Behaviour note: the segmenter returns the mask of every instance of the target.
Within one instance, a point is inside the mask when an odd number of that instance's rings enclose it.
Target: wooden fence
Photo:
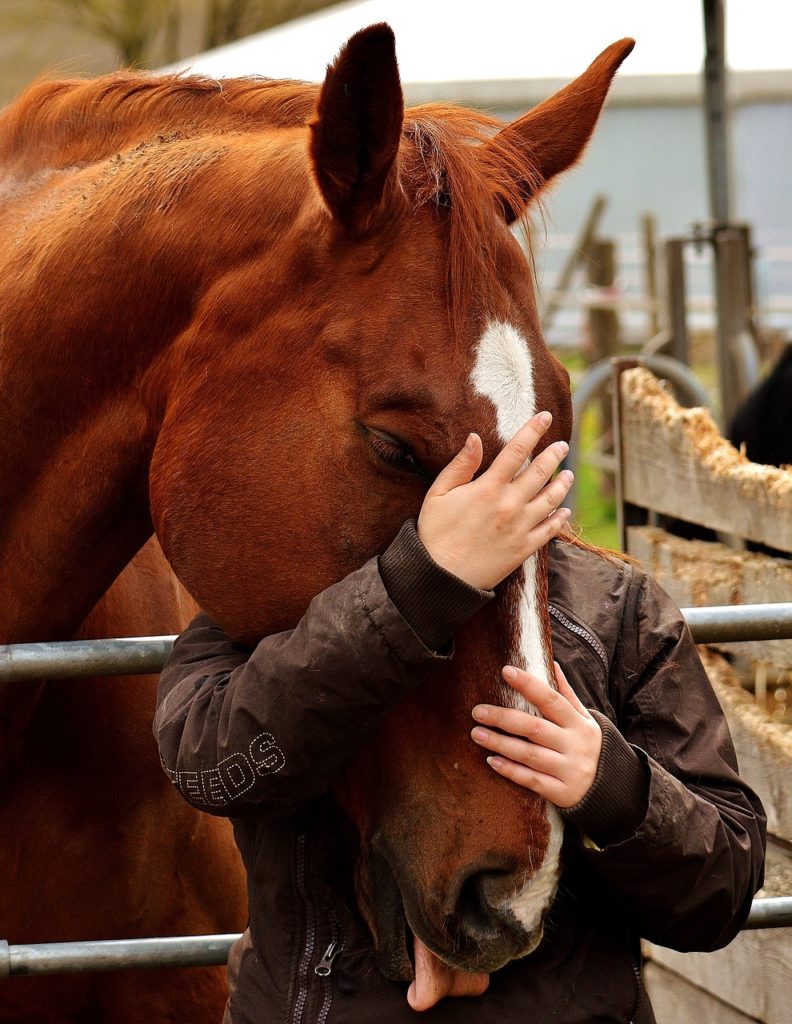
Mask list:
[[[643,562],[681,606],[792,601],[792,560],[782,556],[792,554],[792,471],[753,465],[722,438],[706,410],[680,408],[670,391],[644,368],[632,368],[619,373],[616,388],[617,486],[622,542],[626,551]],[[792,895],[792,715],[792,640],[774,640],[703,648],[704,663],[728,718],[743,775],[760,794],[768,812],[769,844],[766,885],[760,896]],[[727,949],[709,954],[685,954],[646,944],[646,979],[659,1024],[685,1024],[692,1019],[712,1024],[786,1024],[792,1016],[792,933],[786,931],[741,933]],[[678,534],[695,532],[695,526],[718,531],[719,540],[682,539]],[[746,541],[768,546],[770,553],[747,550]]]

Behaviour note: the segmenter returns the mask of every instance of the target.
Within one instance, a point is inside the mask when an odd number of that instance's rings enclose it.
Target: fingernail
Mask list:
[[[564,441],[557,442],[559,452],[560,451],[565,457],[569,450],[569,444]]]
[[[547,427],[551,424],[552,420],[552,416],[550,412],[545,411],[540,413],[538,417],[539,421],[542,426]]]
[[[574,473],[570,470],[563,470],[559,475],[565,482],[569,482],[570,486],[574,479]]]
[[[477,741],[485,742],[489,737],[489,733],[484,728],[477,727],[472,730],[471,734],[473,738]]]
[[[516,668],[509,666],[504,667],[502,672],[503,676],[506,680],[513,681],[518,678],[518,673]]]
[[[498,769],[503,766],[503,761],[500,757],[494,756],[490,756],[486,758],[487,763],[492,767]]]
[[[570,518],[572,514],[572,509],[565,507],[560,507],[555,513],[559,519],[566,521]]]
[[[479,720],[486,720],[489,715],[489,711],[487,707],[482,705],[478,705],[474,707],[472,713],[473,717]]]
[[[474,433],[470,433],[467,438],[465,444],[465,450],[469,452],[473,452],[475,448],[476,442],[476,436]]]

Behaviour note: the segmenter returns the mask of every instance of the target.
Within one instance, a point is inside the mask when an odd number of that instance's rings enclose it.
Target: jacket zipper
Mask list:
[[[319,963],[314,968],[314,973],[322,978],[323,996],[321,1008],[316,1024],[326,1024],[332,1004],[333,994],[331,976],[334,962],[344,948],[344,938],[336,915],[331,909],[330,913],[332,930],[332,940]]]
[[[630,958],[633,971],[635,978],[637,990],[637,998],[632,1019],[630,1024],[635,1024],[639,1016],[643,1001],[643,982],[640,967],[635,958],[631,954]]]
[[[314,951],[316,926],[313,907],[308,895],[306,880],[306,836],[304,832],[297,835],[297,852],[296,856],[297,874],[297,890],[305,917],[306,926],[305,935],[305,942],[298,966],[297,985],[297,991],[292,1018],[292,1024],[301,1024],[304,1010],[308,995],[308,971]]]
[[[572,620],[559,609],[551,603],[548,607],[549,614],[562,624],[565,628],[585,641],[592,649],[599,658],[603,665],[607,673],[610,669],[609,663],[606,651],[595,635],[585,628]]]
[[[341,949],[337,940],[333,940],[325,952],[321,960],[314,969],[314,973],[321,977],[328,977],[332,971],[333,962],[341,951]]]

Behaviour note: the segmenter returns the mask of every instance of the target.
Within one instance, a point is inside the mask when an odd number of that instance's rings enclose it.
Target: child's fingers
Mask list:
[[[563,746],[563,732],[557,725],[529,712],[495,705],[481,704],[473,708],[472,717],[486,727],[497,729],[501,731],[533,742],[554,750],[561,750]]]
[[[540,520],[538,524],[532,527],[529,534],[534,550],[538,550],[559,534],[572,514],[569,508],[563,507],[557,509],[551,514]]]
[[[478,434],[470,433],[464,446],[444,468],[437,476],[428,492],[427,497],[444,495],[450,491],[471,481],[480,467],[483,457],[483,448],[481,440]]]
[[[503,670],[503,677],[509,685],[520,693],[539,710],[545,719],[561,727],[568,727],[575,723],[578,713],[567,697],[529,673],[511,666],[506,666]]]
[[[528,500],[528,505],[539,522],[558,508],[565,500],[574,481],[574,474],[569,470],[564,470]]]
[[[523,787],[529,789],[545,799],[559,806],[563,803],[565,792],[563,784],[556,778],[497,755],[486,758],[487,762],[497,773]]]
[[[531,502],[546,491],[557,492],[558,496],[554,508],[563,500],[572,480],[571,471],[565,471],[553,479],[553,475],[570,450],[566,441],[557,441],[547,447],[516,475],[513,481],[525,503]],[[563,484],[568,480],[567,486]]]
[[[558,690],[573,706],[582,715],[587,718],[591,717],[590,713],[586,707],[582,704],[577,695],[570,685],[558,662],[554,661],[555,674]]]
[[[479,726],[472,730],[471,735],[476,743],[514,762],[539,772],[559,778],[564,776],[565,757],[557,751],[522,739],[483,728]]]
[[[502,483],[510,483],[518,472],[525,466],[538,442],[548,429],[553,417],[547,412],[542,412],[534,416],[516,433],[495,458],[485,475]]]

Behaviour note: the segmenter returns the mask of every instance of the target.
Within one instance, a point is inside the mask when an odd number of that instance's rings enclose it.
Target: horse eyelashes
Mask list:
[[[408,447],[371,431],[368,435],[368,443],[376,457],[381,461],[400,469],[422,476],[426,475],[424,470]]]
[[[397,465],[406,462],[411,459],[415,461],[409,450],[385,439],[380,436],[372,433],[369,437],[369,443],[376,456],[382,460],[391,464]]]

